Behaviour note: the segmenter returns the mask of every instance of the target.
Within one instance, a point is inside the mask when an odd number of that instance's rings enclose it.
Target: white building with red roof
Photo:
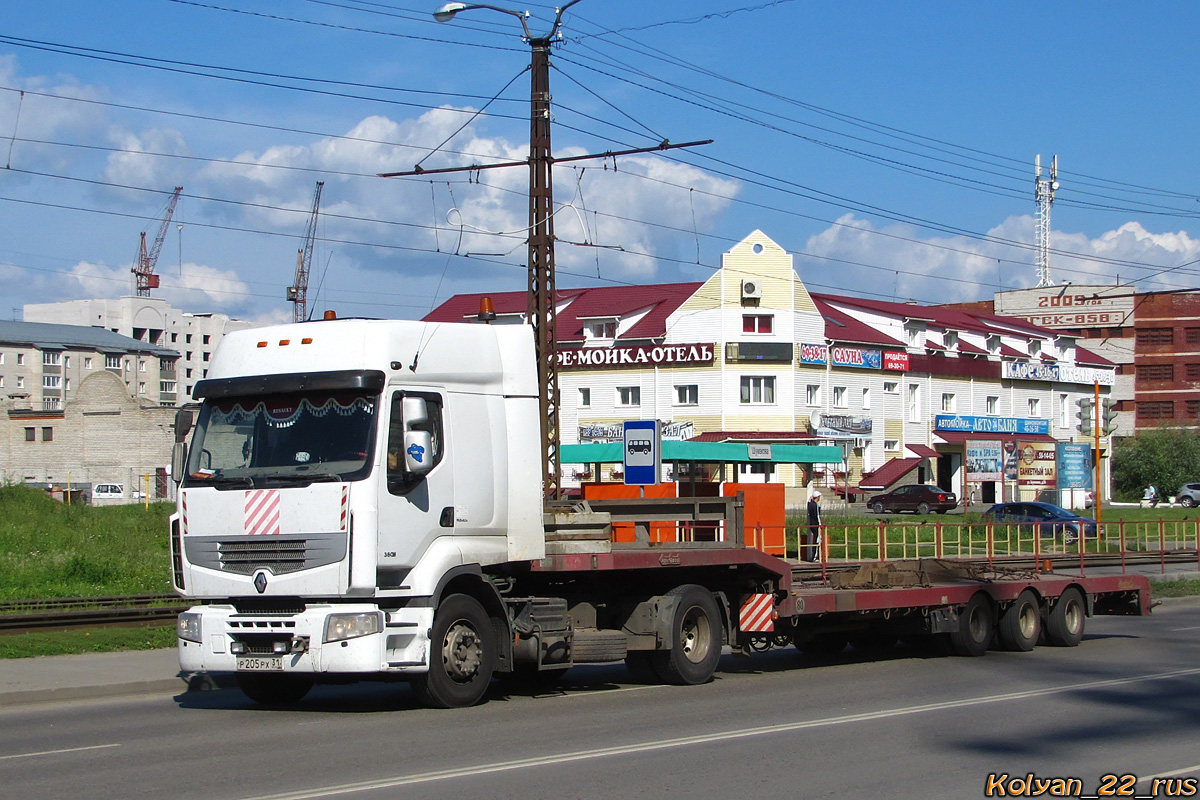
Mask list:
[[[561,438],[564,444],[619,440],[625,419],[659,419],[666,438],[725,441],[841,443],[849,464],[836,465],[753,463],[702,468],[702,477],[736,479],[731,469],[795,487],[875,488],[871,473],[905,482],[929,482],[980,503],[1035,496],[1059,483],[1079,482],[1079,453],[1090,440],[1078,434],[1078,400],[1107,392],[1114,382],[1115,365],[1077,345],[1075,338],[1019,320],[966,311],[809,292],[794,267],[792,255],[758,230],[724,253],[721,268],[705,282],[559,290],[557,294]],[[497,324],[525,324],[527,304],[524,292],[456,295],[425,318],[434,321],[474,321],[484,296],[492,298]],[[1021,470],[1011,457],[1028,444],[1027,455],[1044,458],[1059,443],[1076,445],[1066,480],[1043,462]],[[596,477],[587,465],[564,465],[564,485],[614,476],[609,468]],[[1009,463],[992,463],[1002,453]]]

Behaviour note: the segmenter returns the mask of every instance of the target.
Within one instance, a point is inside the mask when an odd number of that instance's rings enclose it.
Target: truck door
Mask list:
[[[435,538],[451,533],[454,523],[454,491],[452,466],[446,445],[445,404],[441,393],[405,390],[393,392],[390,400],[383,476],[385,485],[379,495],[379,564],[377,582],[380,588],[391,588],[401,585],[407,572],[418,560]],[[415,443],[411,432],[426,432],[429,438],[419,437],[423,444]]]

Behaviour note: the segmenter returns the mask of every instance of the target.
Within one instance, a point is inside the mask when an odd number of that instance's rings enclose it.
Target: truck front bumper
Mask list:
[[[434,611],[429,608],[407,608],[383,612],[375,604],[313,605],[296,614],[241,614],[232,605],[197,605],[186,612],[199,620],[198,630],[189,630],[177,639],[180,666],[184,672],[227,673],[242,671],[275,671],[316,674],[340,674],[417,673],[428,671],[429,635]],[[327,623],[332,615],[378,615],[381,623],[377,632],[326,642]]]

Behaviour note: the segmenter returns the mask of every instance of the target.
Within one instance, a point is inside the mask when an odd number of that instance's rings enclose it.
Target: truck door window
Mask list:
[[[408,429],[428,431],[431,436],[431,469],[435,469],[443,457],[443,402],[441,396],[433,393],[415,392],[395,392],[392,397],[387,448],[387,484],[390,493],[400,495],[407,493],[421,481],[406,472],[403,453],[406,424],[403,413],[403,401],[405,397],[419,397],[425,401],[427,416],[425,421],[408,424]]]

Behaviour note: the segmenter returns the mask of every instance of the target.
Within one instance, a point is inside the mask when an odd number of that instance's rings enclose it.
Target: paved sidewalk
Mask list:
[[[176,649],[103,653],[0,660],[0,709],[30,704],[153,694],[175,695],[186,692],[226,688],[230,682],[219,685],[210,676],[180,673]],[[1200,572],[1173,569],[1167,574],[1152,573],[1148,575],[1151,581],[1166,579],[1200,579]],[[1164,606],[1187,604],[1200,606],[1200,596],[1168,598],[1161,601]]]

